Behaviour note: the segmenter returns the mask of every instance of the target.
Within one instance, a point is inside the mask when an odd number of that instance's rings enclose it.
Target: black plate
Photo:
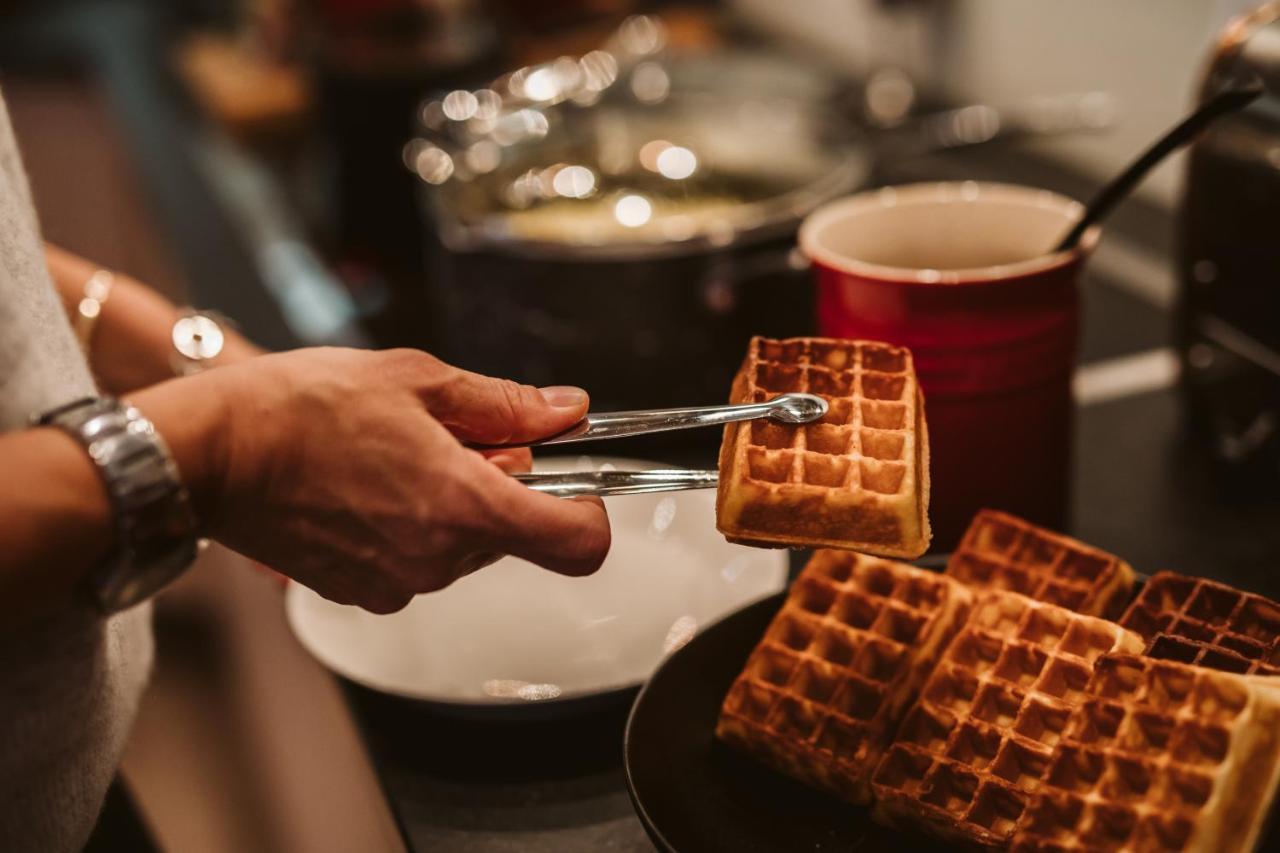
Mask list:
[[[637,696],[627,723],[623,747],[627,787],[641,822],[658,849],[670,853],[776,853],[780,851],[857,851],[864,853],[954,850],[918,835],[888,830],[872,822],[868,810],[845,803],[768,769],[716,742],[713,734],[722,699],[786,596],[781,592],[731,614],[703,631],[664,662]],[[1280,806],[1271,809],[1257,850],[1280,850]]]
[[[905,841],[912,851],[945,849],[924,840],[882,828],[871,821],[867,810],[842,802],[767,769],[714,741],[713,734],[722,699],[784,599],[782,592],[743,609],[715,623],[666,660],[638,695],[627,725],[623,751],[627,782],[638,816],[659,850],[681,853],[805,851],[901,851]]]

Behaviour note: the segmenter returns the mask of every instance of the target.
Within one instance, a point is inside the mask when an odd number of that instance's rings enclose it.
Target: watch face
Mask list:
[[[180,318],[174,325],[172,332],[172,342],[177,351],[186,358],[197,361],[206,361],[217,357],[222,351],[224,344],[224,336],[221,328],[216,321],[206,315],[194,314]]]

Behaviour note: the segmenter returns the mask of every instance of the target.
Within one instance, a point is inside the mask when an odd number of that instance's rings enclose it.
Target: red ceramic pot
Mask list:
[[[800,246],[813,262],[818,288],[818,325],[822,335],[886,341],[911,348],[925,397],[932,456],[932,516],[935,550],[952,548],[976,511],[985,507],[1005,510],[1057,529],[1064,526],[1068,498],[1072,431],[1071,380],[1076,357],[1079,317],[1077,282],[1082,263],[1098,239],[1095,228],[1076,251],[1052,254],[1048,252],[1084,211],[1080,204],[1047,191],[1003,184],[965,182],[918,184],[871,191],[828,204],[807,218],[799,233]]]

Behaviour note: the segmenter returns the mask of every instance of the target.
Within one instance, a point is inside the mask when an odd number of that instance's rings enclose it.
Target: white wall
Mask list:
[[[798,41],[840,67],[859,72],[889,64],[900,65],[951,99],[1009,103],[1031,95],[1102,90],[1112,93],[1120,104],[1120,121],[1106,135],[1065,138],[1038,145],[1074,165],[1102,174],[1115,172],[1181,116],[1188,107],[1215,33],[1230,16],[1254,5],[1250,0],[936,0],[929,22],[908,21],[873,0],[731,0],[753,22],[792,41]],[[1170,161],[1148,180],[1141,191],[1150,198],[1168,201],[1176,197],[1181,165]]]

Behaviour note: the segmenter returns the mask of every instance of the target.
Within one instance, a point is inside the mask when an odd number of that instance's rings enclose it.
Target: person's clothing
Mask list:
[[[149,604],[104,621],[87,606],[77,605],[49,620],[18,633],[0,626],[0,850],[16,853],[81,850],[89,836],[114,774],[153,660]],[[0,98],[0,431],[25,428],[31,415],[96,392],[91,377],[48,275],[30,193],[4,102]]]
[[[101,812],[82,853],[161,853],[160,847],[143,819],[128,785],[118,776],[108,790]]]

